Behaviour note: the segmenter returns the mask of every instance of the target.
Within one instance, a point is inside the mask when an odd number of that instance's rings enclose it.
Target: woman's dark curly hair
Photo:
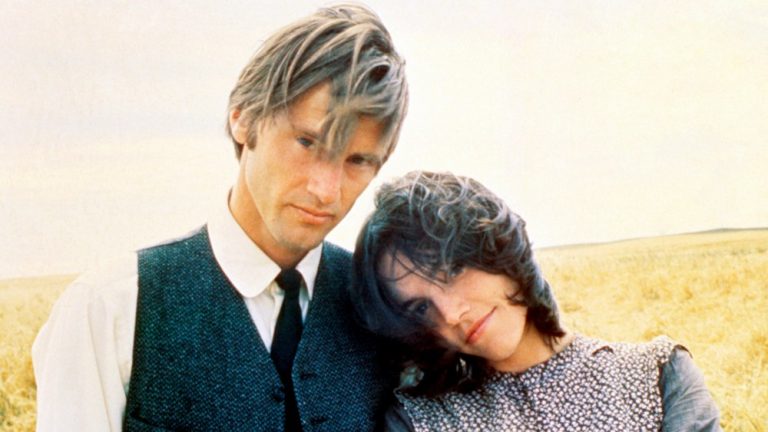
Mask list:
[[[382,273],[382,258],[386,255],[407,266],[408,271],[430,278],[448,282],[464,268],[472,268],[494,274],[506,274],[521,286],[510,302],[527,306],[527,322],[533,324],[544,336],[550,347],[565,334],[560,324],[555,299],[536,262],[526,233],[524,220],[510,210],[501,199],[475,180],[450,174],[415,171],[381,186],[375,197],[376,209],[369,217],[358,237],[354,257],[354,279],[350,289],[357,319],[366,328],[395,342],[403,350],[398,353],[400,365],[419,368],[418,384],[407,390],[415,394],[433,395],[451,391],[467,391],[477,388],[492,371],[484,359],[460,353],[444,347],[428,322],[402,308],[393,290],[393,280]],[[407,260],[398,259],[395,255],[404,256]]]

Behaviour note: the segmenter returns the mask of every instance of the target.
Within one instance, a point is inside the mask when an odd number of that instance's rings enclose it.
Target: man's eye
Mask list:
[[[298,139],[297,137],[297,142],[301,145],[308,148],[309,147],[310,147],[314,144],[314,140],[311,139],[306,137],[299,137]]]
[[[348,162],[349,162],[356,165],[362,165],[368,162],[367,161],[363,156],[358,155],[353,155],[348,158]]]
[[[363,155],[352,155],[347,158],[347,162],[353,165],[359,166],[363,166],[378,167],[377,158],[373,157],[367,157]]]

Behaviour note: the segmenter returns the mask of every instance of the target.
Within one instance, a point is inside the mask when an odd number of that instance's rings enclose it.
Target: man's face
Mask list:
[[[310,89],[285,112],[251,124],[256,130],[255,146],[250,149],[246,146],[240,160],[240,172],[230,200],[230,208],[236,220],[253,241],[277,263],[282,266],[295,265],[306,252],[320,244],[324,238],[346,215],[358,197],[377,173],[386,155],[386,150],[382,144],[383,124],[369,117],[361,117],[357,127],[344,149],[332,155],[328,147],[319,142],[322,123],[327,113],[331,97],[329,83],[322,83]],[[239,113],[233,112],[230,117],[234,137],[239,143],[246,144],[248,130],[239,124]]]

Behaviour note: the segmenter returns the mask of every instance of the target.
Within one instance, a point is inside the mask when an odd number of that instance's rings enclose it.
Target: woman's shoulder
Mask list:
[[[681,350],[687,353],[687,349],[682,345],[665,335],[660,335],[650,341],[638,343],[620,342],[610,342],[595,338],[583,337],[576,338],[580,343],[588,355],[597,359],[606,359],[610,358],[621,360],[629,361],[643,358],[655,361],[657,364],[662,365],[668,362],[676,351]]]
[[[409,432],[415,430],[413,423],[402,402],[398,400],[387,410],[384,420],[384,432]]]

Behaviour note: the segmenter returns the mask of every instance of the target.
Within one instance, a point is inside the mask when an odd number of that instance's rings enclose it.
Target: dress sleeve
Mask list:
[[[412,432],[415,430],[410,418],[404,406],[398,401],[386,411],[384,419],[384,432]]]
[[[660,382],[662,391],[664,415],[662,431],[721,431],[719,420],[719,412],[715,403],[705,384],[704,377],[694,363],[689,352],[682,347],[678,346],[673,351],[668,362],[662,367]]]

